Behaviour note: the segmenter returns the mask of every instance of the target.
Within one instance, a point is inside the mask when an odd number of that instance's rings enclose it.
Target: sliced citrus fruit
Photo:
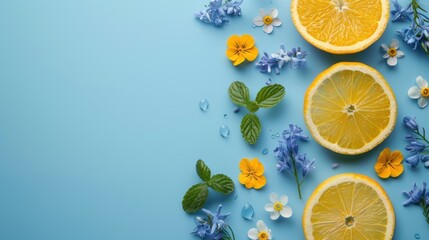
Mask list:
[[[311,44],[318,48],[331,53],[340,54],[354,53],[364,50],[377,40],[378,40],[383,33],[387,25],[389,17],[389,0],[292,0],[291,7],[291,11],[292,19],[299,33]]]
[[[379,240],[392,239],[394,233],[395,223],[395,216],[393,207],[387,195],[380,185],[372,179],[366,176],[358,174],[347,173],[334,176],[326,180],[318,186],[309,199],[305,207],[302,221],[305,238],[308,240],[363,240]]]
[[[397,105],[395,97],[390,87],[381,74],[376,70],[362,63],[342,62],[334,65],[319,74],[307,90],[304,99],[304,118],[310,132],[317,142],[323,146],[335,152],[350,155],[358,154],[366,152],[372,149],[389,136],[395,125],[397,112]]]

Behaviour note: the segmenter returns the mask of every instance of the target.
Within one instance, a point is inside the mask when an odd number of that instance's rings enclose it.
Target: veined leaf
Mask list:
[[[249,90],[245,84],[241,82],[237,81],[234,81],[230,86],[228,90],[230,98],[234,103],[240,106],[246,107],[248,102],[250,101]]]
[[[211,177],[211,171],[208,167],[204,162],[204,161],[200,159],[200,160],[197,161],[196,166],[196,170],[198,175],[203,181],[207,182]]]
[[[255,144],[260,134],[261,130],[261,126],[260,122],[258,118],[255,114],[251,113],[249,113],[243,117],[241,124],[241,132],[244,139],[250,144]]]
[[[194,185],[189,189],[188,190],[183,198],[182,203],[183,210],[189,213],[192,213],[197,211],[201,209],[204,205],[208,196],[208,187],[206,183],[200,183],[195,185]]]
[[[216,174],[207,182],[208,186],[212,188],[213,190],[226,194],[231,193],[233,190],[234,192],[234,184],[232,180],[227,176],[223,174]]]
[[[257,102],[259,107],[268,108],[273,107],[279,103],[281,101],[285,94],[285,89],[282,85],[278,84],[274,84],[272,85],[266,86],[261,89],[258,93],[256,98],[256,102]]]

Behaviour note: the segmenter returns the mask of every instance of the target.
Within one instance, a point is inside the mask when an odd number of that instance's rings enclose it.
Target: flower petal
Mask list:
[[[266,205],[265,203],[264,209],[269,212],[273,212],[274,210],[274,204],[272,203],[267,203]]]
[[[226,51],[226,55],[228,58],[229,59],[232,61],[236,61],[239,56],[239,54],[236,54],[236,50],[232,48],[228,48]]]
[[[280,19],[278,18],[274,18],[272,22],[272,25],[276,27],[281,26],[282,23]]]
[[[385,167],[379,172],[377,172],[377,175],[382,178],[388,178],[391,174],[391,169],[389,167]]]
[[[391,152],[389,148],[385,148],[379,155],[379,156],[377,160],[377,162],[384,164],[386,164],[389,158],[390,152]]]
[[[422,76],[418,76],[416,79],[416,82],[419,88],[423,88],[428,87],[428,83],[425,79],[424,80]]]
[[[269,197],[271,202],[274,203],[278,201],[278,194],[274,192],[272,192]]]
[[[270,10],[270,16],[273,18],[277,18],[278,14],[278,10],[274,8]]]
[[[264,171],[264,167],[262,163],[256,158],[255,158],[250,161],[250,165],[253,170],[257,176],[259,176],[263,175]]]
[[[413,99],[419,99],[417,98],[421,97],[421,90],[416,86],[411,87],[408,91],[408,96]]]
[[[403,165],[401,163],[400,165],[394,166],[391,167],[391,176],[393,177],[397,177],[401,175],[403,173],[404,169]]]
[[[396,66],[397,64],[397,58],[395,57],[389,57],[387,61],[387,64],[390,66]]]
[[[428,103],[426,99],[424,97],[420,97],[418,100],[418,104],[420,108],[424,108],[426,107]]]
[[[381,46],[383,49],[384,50],[387,52],[389,51],[389,48],[384,42]]]
[[[250,229],[249,229],[248,233],[248,237],[253,240],[257,240],[258,238],[258,233],[259,233],[257,229],[256,228],[252,228]]]
[[[404,56],[405,55],[403,51],[397,50],[397,54],[396,57],[399,58]]]
[[[249,170],[250,168],[251,170],[250,161],[246,158],[244,158],[240,161],[239,166],[240,170],[244,173],[247,173]]]
[[[390,163],[394,165],[398,165],[401,164],[404,158],[402,154],[399,150],[396,150],[392,152],[390,156]]]
[[[236,66],[242,63],[243,61],[244,63],[245,57],[241,54],[239,54],[237,58],[233,63],[233,66]]]
[[[261,16],[258,16],[253,19],[253,24],[255,24],[256,26],[260,26],[259,27],[264,25],[264,22]]]
[[[273,31],[273,27],[270,23],[270,25],[264,25],[263,27],[263,31],[269,34]]]
[[[247,34],[243,34],[241,37],[241,47],[245,49],[249,49],[253,48],[255,43],[254,39],[251,35]]]
[[[290,206],[284,206],[282,210],[280,212],[281,216],[285,218],[287,218],[291,217],[293,212]]]
[[[257,58],[258,54],[259,53],[257,48],[254,45],[252,48],[248,49],[245,50],[244,53],[245,58],[249,61],[253,61]]]
[[[267,15],[268,15],[266,11],[264,9],[260,9],[259,12],[260,12],[260,16],[263,17]]]
[[[284,205],[288,203],[288,196],[286,195],[281,195],[279,201]]]
[[[257,189],[259,189],[266,185],[266,180],[265,176],[261,176],[257,178],[254,184],[254,188]]]
[[[397,39],[393,39],[391,42],[390,46],[394,48],[396,51],[399,47],[399,43]]]
[[[257,229],[259,232],[263,231],[267,231],[268,229],[268,228],[265,223],[261,220],[258,220],[257,224],[256,225]]]
[[[228,38],[227,43],[228,48],[232,48],[234,49],[238,47],[240,43],[240,37],[237,35],[233,35]]]
[[[245,187],[249,189],[251,188],[255,188],[256,179],[252,177],[248,177],[249,181],[245,184]]]
[[[247,174],[240,173],[239,176],[239,180],[240,184],[248,184],[250,181],[250,176],[249,178]]]
[[[383,58],[387,59],[387,57],[388,59],[390,55],[387,53],[386,52],[383,56]]]
[[[378,175],[380,173],[384,170],[385,167],[385,164],[381,163],[382,162],[378,162],[374,165],[374,169]]]
[[[273,220],[277,220],[279,218],[280,214],[279,212],[275,211],[274,211],[270,213],[270,218]]]

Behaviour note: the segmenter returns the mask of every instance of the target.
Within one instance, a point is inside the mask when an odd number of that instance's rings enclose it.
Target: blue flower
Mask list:
[[[392,0],[392,1],[394,8],[395,9],[391,10],[391,13],[393,16],[392,22],[403,22],[407,21],[411,22],[412,20],[413,12],[411,8],[411,4],[410,4],[406,6],[408,7],[404,8],[397,2],[397,0]]]
[[[312,160],[311,161],[306,158],[306,154],[302,154],[298,156],[297,161],[301,170],[302,177],[305,177],[309,171],[310,171],[315,168],[314,167],[315,160],[314,159]]]
[[[218,27],[222,26],[229,21],[223,8],[222,4],[222,0],[211,0],[206,10],[202,11],[199,12],[195,14],[195,17],[201,21],[206,23],[210,23]]]
[[[405,149],[409,152],[413,154],[420,154],[426,147],[426,145],[420,142],[414,141],[412,141],[407,145]]]
[[[241,10],[240,6],[244,0],[238,0],[240,1],[236,1],[232,2],[233,1],[227,2],[224,6],[224,10],[225,10],[227,15],[236,16],[241,16]]]
[[[418,164],[420,160],[421,156],[420,154],[414,154],[416,155],[412,155],[406,158],[405,161],[406,163],[411,165],[412,168],[415,168]]]
[[[291,60],[291,59],[288,55],[287,50],[286,52],[285,47],[282,43],[280,46],[280,49],[275,53],[271,54],[271,57],[275,58],[278,62],[278,65],[281,70],[283,66]]]
[[[416,117],[412,118],[408,116],[407,116],[403,118],[403,121],[406,127],[410,130],[414,132],[417,132],[419,128],[417,122],[416,123],[415,118]]]
[[[261,59],[256,65],[259,69],[260,67],[260,72],[263,73],[270,73],[273,68],[277,75],[278,74],[280,73],[279,65],[278,64],[278,60],[268,55],[268,53],[264,52],[264,57],[263,55]]]
[[[291,68],[294,69],[304,69],[306,66],[306,61],[305,57],[307,56],[307,52],[305,51],[301,51],[301,48],[299,47],[297,48],[292,48],[292,50],[288,52],[288,55],[291,59]]]
[[[414,204],[419,205],[423,200],[427,205],[429,202],[429,192],[426,188],[426,182],[423,182],[422,186],[423,187],[419,189],[416,184],[415,182],[412,190],[408,192],[404,192],[404,195],[408,198],[403,204],[403,206],[407,206],[411,204]]]
[[[221,214],[222,205],[219,205],[217,209],[216,213],[212,213],[211,211],[206,209],[201,210],[208,216],[205,218],[198,216],[195,218],[196,228],[190,233],[198,236],[202,239],[211,240],[220,240],[223,236],[223,232],[225,232],[228,227],[228,222],[227,224],[226,218],[231,214],[229,213],[225,214]]]
[[[300,134],[304,131],[298,126],[293,124],[289,124],[289,130],[285,130],[284,133],[284,134],[288,134],[299,138],[301,140],[306,141],[308,140],[308,136]]]

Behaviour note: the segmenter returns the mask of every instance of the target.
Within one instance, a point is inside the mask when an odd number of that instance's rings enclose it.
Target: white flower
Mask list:
[[[274,220],[278,219],[280,215],[285,218],[288,218],[292,216],[292,211],[291,207],[286,205],[288,201],[288,197],[285,195],[280,196],[280,198],[277,197],[279,196],[275,193],[271,193],[270,195],[270,199],[271,203],[267,203],[265,206],[265,210],[270,213],[270,217],[273,221]]]
[[[411,87],[408,91],[408,96],[413,99],[418,99],[417,101],[420,108],[424,108],[428,105],[429,91],[428,82],[420,76],[419,75],[416,79],[417,86],[415,86]]]
[[[397,49],[399,49],[399,45],[398,40],[394,39],[393,39],[390,44],[390,47],[383,43],[381,46],[386,52],[383,56],[383,58],[387,58],[387,63],[389,66],[393,66],[397,65],[397,58],[403,57],[405,54],[401,51]]]
[[[268,240],[272,239],[271,231],[262,220],[259,220],[256,225],[258,227],[256,228],[251,228],[248,232],[248,237],[253,240]]]
[[[253,21],[254,25],[259,26],[263,26],[263,31],[269,34],[273,31],[273,26],[279,26],[282,24],[281,20],[277,17],[278,15],[278,10],[273,8],[268,12],[267,13],[264,9],[260,9],[260,16],[255,17]]]

